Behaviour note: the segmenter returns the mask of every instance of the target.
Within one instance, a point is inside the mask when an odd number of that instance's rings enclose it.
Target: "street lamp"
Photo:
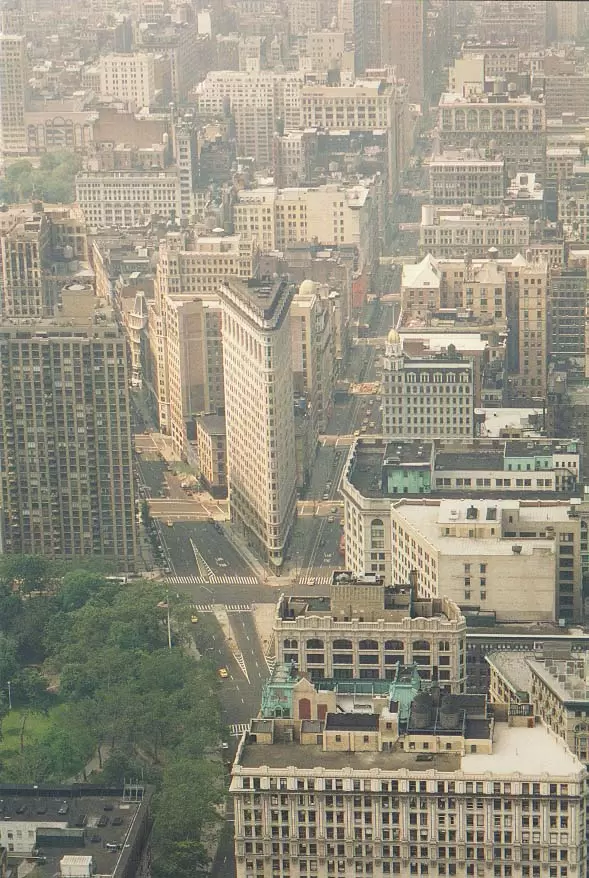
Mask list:
[[[7,681],[8,693],[8,705],[10,711],[12,709],[11,688],[11,681]]]

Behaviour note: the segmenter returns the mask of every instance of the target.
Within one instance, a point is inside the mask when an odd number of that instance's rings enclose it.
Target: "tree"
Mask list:
[[[95,594],[104,586],[105,581],[102,576],[85,571],[74,571],[64,576],[58,594],[58,606],[66,612],[70,612],[81,607]]]
[[[22,555],[5,556],[1,576],[3,580],[18,588],[25,593],[45,590],[49,583],[49,566],[47,560],[40,556]]]
[[[13,697],[13,703],[16,705],[26,705],[31,709],[46,713],[53,699],[52,694],[48,691],[47,679],[35,668],[28,667],[22,669],[13,675],[13,683],[12,687]]]

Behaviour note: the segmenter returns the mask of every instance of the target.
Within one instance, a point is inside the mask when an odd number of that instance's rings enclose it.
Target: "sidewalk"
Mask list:
[[[244,540],[235,530],[229,522],[220,522],[222,530],[227,538],[252,568],[260,580],[265,584],[273,587],[278,588],[284,585],[289,581],[287,577],[278,577],[270,572],[270,571],[253,553]]]

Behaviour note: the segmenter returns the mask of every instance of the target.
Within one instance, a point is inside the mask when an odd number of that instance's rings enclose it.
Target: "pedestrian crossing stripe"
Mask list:
[[[265,655],[264,658],[269,671],[271,675],[272,675],[276,665],[276,661],[277,661],[275,656],[271,656]]]
[[[299,579],[299,584],[308,586],[313,585],[329,585],[332,580],[332,576],[324,576],[314,577],[310,576]]]
[[[223,577],[212,575],[206,579],[202,577],[192,576],[173,576],[165,577],[163,581],[168,584],[173,585],[208,585],[212,584],[227,585],[259,585],[260,583],[257,577],[253,576],[233,576]]]
[[[231,605],[221,605],[227,613],[232,612],[236,613],[241,612],[251,612],[253,607],[249,604],[233,604]],[[191,610],[192,609],[197,612],[206,613],[210,613],[214,612],[214,606],[211,604],[198,604],[194,603],[189,605]]]
[[[230,727],[230,735],[233,737],[239,737],[249,730],[249,723],[240,723],[236,724],[232,724]]]

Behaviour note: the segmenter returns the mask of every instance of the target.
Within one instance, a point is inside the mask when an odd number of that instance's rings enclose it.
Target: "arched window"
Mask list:
[[[395,651],[404,652],[404,645],[403,641],[397,640],[387,640],[384,644],[385,650],[391,651]]]
[[[480,111],[480,130],[490,130],[490,111],[485,109]]]
[[[503,113],[499,110],[494,110],[492,116],[492,130],[503,130]]]
[[[324,647],[324,642],[320,639],[315,638],[307,640],[306,646],[308,650],[322,650]]]
[[[466,119],[464,110],[459,109],[455,111],[454,119],[455,123],[455,130],[459,131],[461,130],[465,130],[465,119]]]
[[[385,537],[384,524],[381,519],[375,519],[371,521],[370,530],[370,541],[371,549],[376,550],[383,550],[385,546]]]
[[[334,650],[352,650],[353,646],[352,641],[343,639],[334,640],[333,647]]]
[[[287,649],[297,649],[298,647],[298,641],[295,639],[285,639],[284,642],[284,648]]]
[[[370,639],[366,639],[359,642],[359,650],[366,651],[373,651],[378,650],[378,642]]]
[[[429,642],[424,640],[420,640],[413,643],[413,652],[429,652],[431,647]]]
[[[470,109],[467,114],[467,126],[468,130],[473,131],[478,129],[478,121],[477,114],[476,110]]]

